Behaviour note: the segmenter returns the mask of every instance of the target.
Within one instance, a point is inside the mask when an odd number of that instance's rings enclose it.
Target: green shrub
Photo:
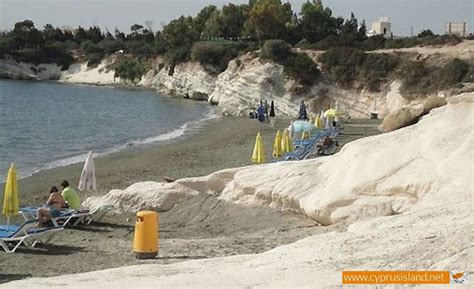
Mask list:
[[[96,53],[92,53],[87,55],[87,66],[90,67],[95,67],[99,64],[100,64],[104,56],[105,56],[103,52],[98,52]]]
[[[191,50],[191,58],[192,60],[200,62],[206,70],[212,75],[216,75],[222,72],[227,68],[229,61],[236,57],[238,54],[238,47],[233,44],[219,43],[203,42],[199,42],[194,44]]]
[[[277,40],[273,39],[275,40],[268,40],[265,42],[263,47],[260,53],[260,57],[264,59],[269,59],[275,62],[279,63],[279,62],[283,61],[290,55],[291,45],[286,42],[282,40],[277,39]]]
[[[284,67],[284,72],[291,77],[295,79],[304,85],[311,85],[315,83],[319,78],[320,72],[317,65],[307,54],[303,53],[291,53],[283,63]]]
[[[345,87],[350,87],[357,78],[357,68],[363,63],[365,56],[363,52],[357,49],[348,48],[344,47],[336,47],[329,50],[320,56],[319,60],[322,64],[322,68],[323,72],[329,79],[338,84]]]
[[[104,54],[111,54],[119,50],[123,50],[127,47],[126,46],[122,40],[118,39],[105,39],[98,43],[98,47],[106,53]]]
[[[145,73],[146,69],[146,65],[141,62],[136,60],[130,59],[122,62],[117,65],[115,69],[115,77],[119,77],[123,79],[127,79],[133,81],[140,80],[142,76]]]
[[[164,57],[166,64],[169,68],[168,74],[171,76],[174,74],[174,69],[177,64],[187,62],[190,58],[191,49],[190,48],[186,46],[182,46],[182,47],[170,50],[167,51],[164,55]]]
[[[408,98],[419,96],[424,96],[437,91],[448,89],[454,87],[464,81],[469,74],[470,67],[465,61],[458,59],[454,59],[441,67],[426,67],[423,62],[407,61],[403,62],[398,68],[397,73],[402,82],[401,91]]]
[[[377,92],[380,91],[380,85],[386,80],[389,75],[399,63],[400,61],[399,57],[390,54],[382,53],[368,53],[365,57],[360,68],[359,75],[361,83],[365,86],[371,91]]]
[[[466,77],[462,80],[465,82],[474,82],[474,63],[470,63],[469,65],[469,69],[465,76]]]

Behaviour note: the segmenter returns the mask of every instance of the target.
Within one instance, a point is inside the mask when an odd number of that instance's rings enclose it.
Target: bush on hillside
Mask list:
[[[146,65],[141,62],[136,60],[130,59],[122,62],[117,65],[115,69],[115,73],[114,77],[119,77],[123,79],[127,79],[133,81],[140,80],[142,76],[145,73],[146,69]]]
[[[464,81],[470,70],[469,64],[462,60],[458,59],[453,59],[442,67],[426,67],[423,62],[410,61],[408,60],[402,63],[398,68],[397,74],[402,81],[401,91],[407,98],[414,97],[425,96],[434,92],[448,89],[454,87]]]
[[[216,75],[222,72],[227,68],[229,61],[236,57],[238,54],[238,47],[234,44],[220,43],[202,42],[194,44],[191,50],[191,58],[192,60],[200,62],[206,70],[208,72],[213,75]]]
[[[380,85],[386,81],[389,75],[399,63],[400,61],[399,57],[392,55],[384,53],[371,53],[366,55],[361,65],[359,75],[361,83],[365,86],[371,91],[376,92],[380,91]]]
[[[284,65],[284,72],[291,77],[298,81],[304,85],[312,85],[318,80],[320,76],[320,72],[317,65],[307,54],[303,53],[291,53],[287,58],[282,64]]]
[[[168,74],[171,76],[174,74],[174,69],[177,64],[187,62],[190,58],[191,49],[187,46],[183,46],[172,50],[168,50],[164,55],[164,57],[166,64],[169,68]]]
[[[265,42],[262,49],[261,48],[260,57],[263,59],[269,59],[275,62],[279,63],[285,60],[290,54],[291,49],[291,45],[284,41],[279,39],[272,39],[274,40],[269,40]]]
[[[322,69],[329,79],[335,83],[345,87],[350,87],[357,78],[357,68],[364,62],[365,54],[360,50],[343,47],[336,47],[329,50],[320,56],[319,60],[322,64]]]

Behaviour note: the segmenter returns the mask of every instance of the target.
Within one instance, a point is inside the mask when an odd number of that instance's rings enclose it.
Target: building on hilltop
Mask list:
[[[391,31],[391,25],[390,18],[387,16],[382,16],[384,17],[379,17],[378,21],[372,22],[372,30],[371,30],[366,34],[370,37],[371,36],[378,35],[382,35],[387,38],[391,38],[394,36],[393,35]]]
[[[468,31],[468,27],[467,22],[447,22],[445,26],[445,34],[452,35],[456,35],[460,37],[466,37],[469,35]]]

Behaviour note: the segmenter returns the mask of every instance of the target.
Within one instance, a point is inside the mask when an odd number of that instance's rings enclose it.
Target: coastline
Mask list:
[[[97,194],[104,194],[113,189],[124,189],[137,181],[164,181],[165,176],[173,179],[205,175],[221,169],[249,165],[255,136],[258,130],[262,132],[267,149],[267,158],[271,157],[270,149],[273,141],[273,135],[275,131],[287,125],[289,121],[285,119],[275,119],[273,129],[269,123],[260,123],[255,120],[238,117],[227,117],[225,118],[213,118],[205,120],[186,128],[183,135],[167,140],[161,140],[155,143],[134,145],[119,151],[97,156],[95,160],[98,189]],[[68,179],[73,184],[77,184],[83,166],[83,162],[42,170],[20,180],[21,200],[21,205],[31,205],[38,202],[43,202],[44,194],[51,185],[56,185],[64,179]]]

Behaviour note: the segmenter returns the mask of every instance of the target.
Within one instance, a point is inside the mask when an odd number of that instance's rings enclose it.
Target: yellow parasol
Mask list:
[[[293,151],[293,144],[289,136],[288,128],[283,131],[281,143],[282,154]]]
[[[19,205],[18,190],[16,174],[16,169],[13,163],[12,163],[8,172],[7,178],[5,184],[4,197],[2,214],[7,216],[7,232],[9,228],[9,220],[10,216],[14,216],[19,214]]]
[[[251,159],[253,163],[259,164],[265,162],[265,157],[264,152],[263,141],[259,131],[256,137],[256,140],[254,148],[252,157]]]
[[[302,134],[301,140],[309,140],[310,136],[310,132],[306,130],[304,130]]]
[[[282,156],[281,143],[282,136],[280,130],[277,130],[277,134],[276,132],[273,148],[273,158],[279,158]]]
[[[320,114],[318,114],[315,120],[315,123],[314,124],[316,128],[321,129],[323,128],[323,125],[321,119]]]
[[[339,112],[335,109],[331,108],[329,109],[324,112],[324,116],[328,117],[332,117],[333,118],[337,116],[338,114],[339,116]]]

